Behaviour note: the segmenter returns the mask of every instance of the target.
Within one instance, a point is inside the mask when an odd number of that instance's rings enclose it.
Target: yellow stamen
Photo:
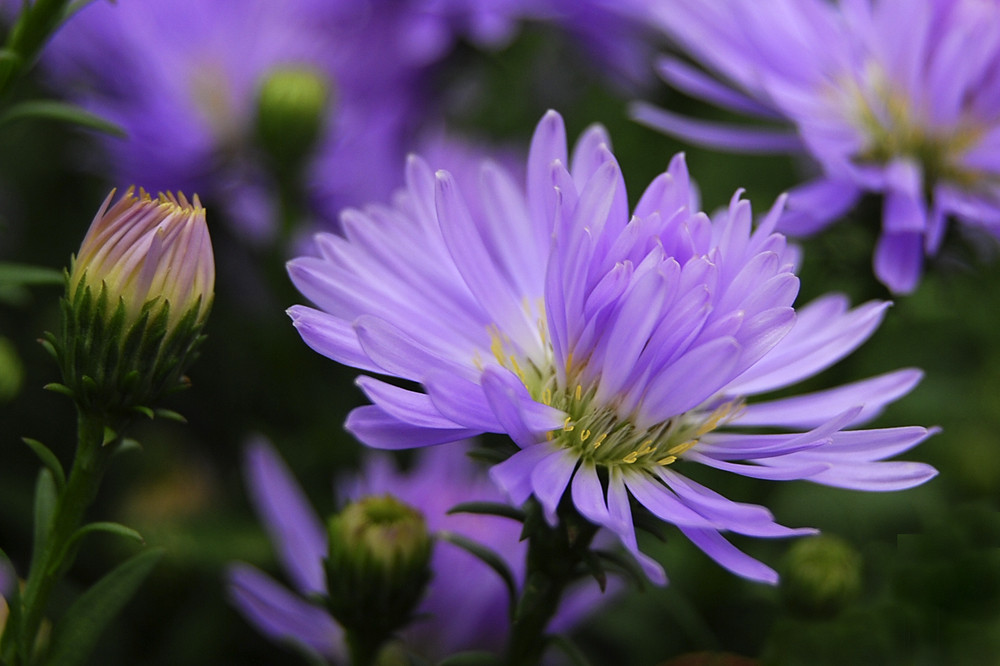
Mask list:
[[[543,404],[547,405],[551,405],[553,396],[551,388],[545,388],[542,393],[541,397]]]
[[[677,445],[668,450],[667,453],[670,455],[679,455],[685,452],[693,447],[700,441],[696,439],[692,439]]]
[[[671,464],[677,460],[676,456],[671,455],[663,458],[657,461],[657,465],[666,466]]]
[[[569,432],[573,431],[575,426],[571,425],[571,419],[573,418],[568,415],[564,421],[563,428],[564,431]]]
[[[580,436],[581,442],[583,442],[587,440],[591,435],[591,430],[587,429],[585,429],[581,431]]]
[[[623,458],[623,462],[628,464],[632,464],[636,462],[639,456],[638,452],[634,451],[627,455]]]
[[[577,385],[575,391],[575,398],[577,401],[581,400],[582,396],[582,385],[578,384]]]
[[[593,445],[593,448],[596,449],[600,447],[607,437],[607,433],[603,433],[598,436]]]

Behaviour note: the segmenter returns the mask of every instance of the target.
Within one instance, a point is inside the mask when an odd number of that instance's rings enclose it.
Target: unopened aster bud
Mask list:
[[[183,195],[163,194],[154,199],[140,189],[138,197],[131,188],[112,206],[113,190],[102,205],[71,264],[63,306],[61,336],[48,336],[47,342],[61,366],[64,381],[60,389],[71,394],[85,411],[111,413],[145,410],[164,393],[187,385],[182,373],[196,353],[213,298],[215,268],[204,211],[196,195],[190,203]]]
[[[849,544],[836,536],[820,535],[796,542],[787,555],[785,571],[781,583],[783,595],[788,603],[796,612],[819,617],[833,616],[844,608],[858,596],[862,588],[861,566],[862,562],[860,554]]]
[[[312,69],[303,67],[287,67],[273,70],[263,79],[258,96],[256,130],[260,144],[274,162],[275,167],[281,171],[297,171],[315,147],[322,132],[327,109],[332,97],[329,81],[320,73]]]
[[[429,566],[432,544],[423,515],[411,507],[388,495],[365,498],[349,505],[329,522],[330,555],[325,562],[329,610],[345,629],[353,652],[371,656],[397,630],[409,622],[430,578]]]

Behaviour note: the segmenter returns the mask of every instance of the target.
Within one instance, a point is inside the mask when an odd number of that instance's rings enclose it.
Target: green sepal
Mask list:
[[[466,651],[452,655],[437,663],[437,666],[498,666],[504,662],[499,656],[493,653],[484,651]]]
[[[506,562],[493,550],[454,532],[444,531],[438,531],[435,536],[439,539],[446,541],[464,550],[483,562],[501,577],[507,589],[509,600],[509,610],[512,615],[517,604],[518,594],[517,584],[514,576]]]
[[[130,410],[145,417],[152,421],[155,417],[155,411],[151,408],[147,406],[141,405],[135,405]]]
[[[120,138],[126,138],[127,134],[122,127],[97,115],[72,104],[51,100],[32,100],[19,103],[11,107],[0,115],[0,126],[25,119],[42,119],[68,123],[99,131]]]
[[[43,338],[38,339],[39,343],[52,358],[58,363],[59,361],[59,354],[56,345],[57,343],[54,337],[51,333],[47,332],[43,334]]]
[[[163,408],[158,408],[154,410],[156,417],[167,420],[170,420],[186,424],[187,420],[183,415],[175,411]]]
[[[632,559],[617,552],[602,550],[594,550],[593,553],[605,563],[611,565],[618,572],[625,575],[634,582],[639,590],[645,590],[647,583],[647,578],[639,565]]]
[[[43,385],[43,389],[60,394],[65,395],[71,398],[75,398],[75,394],[73,390],[63,384],[54,382]]]
[[[58,492],[61,493],[66,481],[66,476],[63,467],[58,459],[55,455],[49,448],[39,441],[28,437],[22,437],[22,441],[37,455],[48,470],[52,473]]]
[[[572,641],[567,637],[557,634],[549,634],[544,637],[545,643],[559,649],[569,660],[574,666],[591,666],[591,662],[586,657],[580,648]]]
[[[30,570],[34,571],[37,561],[45,547],[49,534],[49,530],[58,501],[58,494],[56,484],[51,471],[47,468],[43,468],[39,472],[38,478],[36,483],[34,509],[34,535],[32,556]]]
[[[103,433],[102,447],[110,444],[120,437],[119,433],[114,429],[105,425]]]
[[[49,651],[44,662],[44,666],[74,666],[84,663],[97,642],[99,635],[130,599],[165,552],[158,548],[143,551],[118,566],[77,599],[55,626]]]
[[[479,501],[472,501],[459,503],[448,510],[447,514],[465,513],[483,515],[490,515],[507,518],[523,523],[526,518],[525,512],[517,508],[503,503]]]

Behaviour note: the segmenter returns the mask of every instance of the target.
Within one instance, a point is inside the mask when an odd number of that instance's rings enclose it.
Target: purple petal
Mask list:
[[[803,427],[810,428],[821,424],[854,407],[864,407],[852,423],[860,423],[875,417],[885,405],[908,393],[922,379],[922,371],[915,369],[903,369],[836,388],[795,397],[748,405],[731,423],[750,426],[773,426],[793,428]]]
[[[605,494],[596,470],[594,463],[583,460],[572,480],[571,494],[574,505],[585,518],[598,525],[608,525],[612,520],[606,503]]]
[[[420,381],[429,368],[444,369],[466,376],[471,375],[474,369],[469,366],[462,366],[425,346],[391,323],[373,316],[363,315],[354,322],[354,328],[363,351],[377,364],[380,372],[403,378]]]
[[[770,467],[748,464],[739,464],[725,461],[694,451],[690,451],[684,455],[684,459],[718,469],[751,478],[756,478],[768,480],[784,481],[806,479],[831,468],[831,464],[820,462],[804,462],[796,466],[784,463],[781,467]]]
[[[922,484],[939,474],[936,469],[926,464],[914,462],[889,461],[889,462],[853,463],[848,464],[838,463],[830,469],[807,479],[823,485],[841,488],[868,491],[892,491],[908,489]]]
[[[895,293],[906,294],[912,292],[919,282],[922,273],[924,246],[923,235],[919,232],[885,233],[880,236],[876,246],[874,258],[874,270],[879,280]]]
[[[226,573],[228,591],[231,601],[257,630],[272,640],[289,641],[303,645],[325,657],[339,663],[346,659],[346,652],[342,629],[324,609],[313,605],[296,596],[264,574],[249,565],[237,564],[230,566]]]
[[[345,429],[365,445],[375,448],[392,450],[413,448],[451,442],[482,434],[480,430],[457,427],[451,428],[429,428],[404,422],[392,416],[377,405],[366,405],[355,409],[350,412],[345,423]]]
[[[802,151],[803,145],[798,135],[791,131],[775,129],[757,129],[696,120],[672,113],[643,102],[635,102],[629,108],[630,117],[640,123],[674,137],[708,147],[743,153],[797,153]]]
[[[657,517],[672,524],[713,529],[721,526],[714,524],[711,519],[701,514],[678,498],[671,489],[653,480],[644,472],[637,472],[624,475],[626,486],[635,499]]]
[[[380,368],[370,359],[361,347],[356,334],[350,323],[323,312],[305,306],[298,305],[290,307],[287,312],[292,319],[293,324],[306,344],[318,353],[342,364],[368,371],[381,372]]]
[[[420,427],[434,429],[458,429],[460,425],[446,418],[436,409],[428,395],[395,386],[371,377],[361,376],[355,382],[372,402],[395,419]]]
[[[617,535],[625,547],[639,563],[644,572],[655,584],[664,585],[667,581],[666,575],[662,566],[652,558],[639,551],[629,503],[629,499],[622,472],[618,467],[612,467],[609,474],[608,501],[608,507],[612,522],[608,527]]]
[[[737,341],[729,336],[711,341],[690,351],[662,371],[651,382],[642,409],[642,413],[636,424],[638,428],[644,428],[682,413],[698,405],[718,391],[731,379],[731,375],[742,350]]]
[[[326,588],[322,562],[327,553],[327,538],[322,524],[281,458],[261,439],[247,446],[245,454],[245,474],[250,498],[269,535],[284,568],[298,589],[305,594],[323,593]]]
[[[497,368],[487,368],[482,374],[482,385],[489,403],[505,432],[521,447],[525,448],[544,440],[544,433],[561,427],[566,417],[563,412],[535,401],[521,382],[512,372]]]
[[[720,535],[718,531],[694,528],[680,527],[681,531],[697,546],[719,564],[733,573],[742,577],[774,585],[778,583],[778,574],[772,569],[742,552]]]
[[[555,446],[548,443],[543,443],[524,448],[506,460],[490,468],[489,473],[491,478],[507,495],[515,506],[521,506],[533,492],[532,483],[532,473],[539,462],[558,450]]]
[[[531,474],[531,482],[534,493],[543,507],[546,519],[551,526],[555,526],[558,521],[556,510],[576,467],[578,460],[577,456],[567,449],[560,448],[537,462]]]
[[[861,190],[850,181],[833,179],[823,177],[796,187],[789,191],[785,210],[776,227],[778,231],[798,236],[806,236],[818,231],[833,221],[843,216],[860,198]]]
[[[657,71],[663,80],[672,86],[689,95],[738,112],[774,119],[781,118],[775,111],[751,98],[725,85],[678,59],[664,56],[656,64]]]

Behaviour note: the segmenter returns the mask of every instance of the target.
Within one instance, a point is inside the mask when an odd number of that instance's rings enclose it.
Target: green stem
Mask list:
[[[75,559],[75,548],[69,548],[70,541],[80,526],[86,510],[95,498],[108,460],[116,447],[116,442],[104,444],[105,423],[103,418],[80,413],[78,420],[78,440],[76,454],[68,480],[60,496],[43,542],[34,546],[41,549],[29,573],[22,597],[22,613],[18,639],[18,662],[26,665],[31,663],[33,649],[50,593]]]
[[[559,506],[558,521],[555,527],[547,525],[541,515],[541,508],[533,498],[526,507],[528,515],[526,525],[531,525],[528,540],[527,568],[524,590],[513,617],[506,661],[512,666],[529,666],[540,663],[545,647],[546,628],[557,611],[566,587],[579,577],[585,555],[598,528],[580,516],[568,501]]]

